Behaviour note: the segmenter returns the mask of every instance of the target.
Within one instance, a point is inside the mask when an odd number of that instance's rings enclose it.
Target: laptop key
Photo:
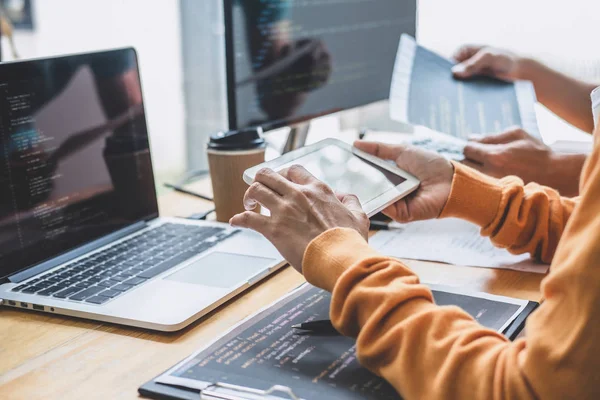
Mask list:
[[[39,288],[45,289],[53,285],[55,283],[48,281],[42,281],[36,284],[38,285],[35,286],[41,287]]]
[[[115,285],[119,284],[119,282],[111,279],[110,279],[98,283],[97,286],[102,286],[100,287],[108,288]]]
[[[127,280],[123,282],[123,284],[134,285],[132,286],[138,285],[146,281],[146,279],[137,277],[133,277],[133,278]]]
[[[110,297],[100,296],[94,296],[90,298],[88,298],[84,301],[90,303],[95,304],[102,304],[110,300],[111,299]]]
[[[93,285],[93,283],[88,281],[82,281],[77,283],[73,286],[78,287],[84,289],[85,289]]]
[[[28,286],[26,285],[20,285],[15,287],[11,290],[14,291],[20,291],[26,287]]]
[[[74,287],[70,287],[68,288],[63,290],[59,292],[54,294],[54,297],[61,298],[66,298],[82,290],[81,288]]]
[[[152,278],[174,267],[192,257],[198,253],[191,251],[187,251],[175,257],[165,261],[161,263],[156,266],[145,271],[138,275],[138,277],[147,279]]]
[[[99,296],[105,296],[103,297],[113,298],[121,294],[122,293],[121,291],[113,290],[106,290],[100,293],[99,292]]]
[[[114,267],[111,267],[111,272],[112,272],[116,274],[129,269],[131,267],[128,265],[118,265]]]
[[[39,295],[45,296],[49,296],[58,291],[64,288],[60,287],[57,287],[53,286],[53,287],[48,288],[37,293]]]
[[[69,297],[69,299],[79,301],[86,299],[104,290],[106,288],[97,286],[93,286],[86,289],[81,292]]]
[[[120,284],[111,288],[112,290],[116,290],[122,292],[124,292],[132,288],[134,286],[124,284]]]
[[[20,292],[30,294],[34,293],[43,289],[42,287],[34,286],[29,286],[27,287]]]
[[[69,287],[68,285],[64,285],[64,284],[60,282],[55,284],[51,287],[56,289],[55,292],[57,292],[65,289]]]

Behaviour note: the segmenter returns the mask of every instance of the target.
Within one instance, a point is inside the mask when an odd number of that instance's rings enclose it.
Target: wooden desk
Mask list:
[[[176,333],[160,333],[77,319],[0,307],[0,399],[132,399],[137,397],[137,388],[214,338],[245,317],[278,298],[303,282],[303,278],[289,267],[284,269],[185,329]],[[539,301],[542,275],[512,271],[462,267],[428,262],[406,261],[426,281],[470,288],[491,293]],[[211,208],[212,204],[189,196],[172,192],[160,198],[161,215],[183,216]],[[196,188],[207,192],[206,184],[199,183]]]

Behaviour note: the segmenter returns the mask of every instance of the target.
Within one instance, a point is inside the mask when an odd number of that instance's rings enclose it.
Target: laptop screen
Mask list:
[[[0,64],[0,278],[35,265],[139,221],[157,217],[158,211],[136,53],[132,48],[5,64]]]

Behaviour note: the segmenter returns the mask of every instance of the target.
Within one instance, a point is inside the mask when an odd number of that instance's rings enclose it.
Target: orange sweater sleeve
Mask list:
[[[533,183],[525,185],[521,179],[511,176],[501,179],[492,178],[459,163],[453,163],[455,170],[450,197],[439,218],[458,217],[480,225],[482,236],[488,236],[496,246],[506,248],[514,254],[529,253],[535,258],[547,263],[551,262],[567,222],[580,198],[562,198],[556,190]]]
[[[528,320],[526,337],[511,343],[493,330],[485,329],[459,308],[436,306],[428,289],[409,268],[397,260],[377,254],[354,230],[339,228],[327,231],[311,242],[304,255],[303,270],[308,282],[333,292],[330,315],[335,326],[342,334],[357,337],[357,354],[361,363],[390,382],[405,399],[600,399],[600,289],[600,148],[596,146],[582,176],[582,197],[565,230],[563,224],[554,240],[562,236],[549,274],[542,284],[542,294],[546,300]],[[464,196],[462,206],[453,198],[448,202],[461,215],[489,229],[489,221],[499,221],[489,233],[498,240],[501,230],[510,224],[505,220],[525,215],[503,205],[503,190],[495,182],[490,186],[499,193],[494,197],[497,210],[482,209],[481,203]],[[535,220],[522,225],[532,230],[528,235],[513,233],[512,247],[522,237],[538,237],[537,229],[546,229],[531,248],[538,246],[550,248],[548,222],[540,222]],[[490,183],[469,172],[467,176],[472,198],[476,200],[478,189],[487,190]],[[527,205],[527,215],[543,216],[547,221],[553,218],[548,210],[542,213],[536,207],[548,207],[548,201]],[[527,195],[524,190],[516,188],[513,196],[523,203]],[[553,197],[544,188],[536,196]],[[453,196],[462,187],[455,182]],[[565,218],[561,207],[556,207],[561,218]],[[495,214],[502,209],[502,217]],[[533,243],[531,238],[523,241]]]

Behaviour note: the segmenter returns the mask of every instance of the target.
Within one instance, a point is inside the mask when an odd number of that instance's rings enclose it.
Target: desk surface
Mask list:
[[[137,388],[214,338],[242,319],[278,298],[303,282],[303,278],[291,268],[287,267],[183,330],[175,333],[159,333],[85,320],[0,307],[0,399],[78,399],[82,398],[115,399],[132,399],[137,397]],[[405,262],[428,282],[459,286],[501,295],[539,301],[542,275],[505,270],[483,269],[409,260]],[[212,204],[187,195],[172,192],[159,198],[161,215],[183,216],[209,209]],[[207,191],[206,183],[198,183],[198,189]]]

